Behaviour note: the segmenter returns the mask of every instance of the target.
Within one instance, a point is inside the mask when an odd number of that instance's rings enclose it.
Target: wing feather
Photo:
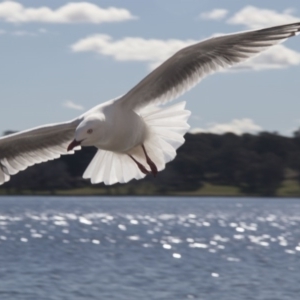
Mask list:
[[[243,32],[211,38],[180,50],[153,71],[134,87],[126,94],[116,101],[126,109],[139,109],[151,103],[160,104],[171,100],[179,96],[197,84],[201,79],[210,74],[224,68],[229,67],[246,60],[298,33],[300,29],[300,22],[296,23]]]
[[[74,131],[80,122],[80,118],[72,121],[64,123],[53,124],[35,128],[10,135],[0,138],[0,185],[9,180],[11,175],[13,175],[35,164],[58,158],[62,155],[75,153],[73,151],[67,152],[67,147],[74,137]]]

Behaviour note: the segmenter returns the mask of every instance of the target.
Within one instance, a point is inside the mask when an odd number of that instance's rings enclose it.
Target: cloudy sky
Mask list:
[[[20,1],[0,1],[0,97],[1,111],[0,132],[7,130],[21,130],[47,123],[52,123],[72,119],[89,108],[125,93],[157,65],[181,48],[216,34],[228,33],[292,22],[300,20],[300,2],[292,0],[281,1],[277,0],[270,1],[156,0],[147,1],[133,0],[74,1],[52,0],[24,0]],[[212,75],[206,78],[193,90],[180,97],[177,101],[187,100],[187,108],[193,112],[189,121],[193,132],[205,131],[220,133],[230,131],[240,134],[244,132],[275,131],[288,136],[300,126],[300,35],[252,60],[232,70]]]

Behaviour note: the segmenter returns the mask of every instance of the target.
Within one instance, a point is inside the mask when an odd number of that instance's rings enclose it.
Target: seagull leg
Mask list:
[[[142,173],[146,174],[146,175],[150,173],[146,168],[131,155],[128,156],[135,162]]]
[[[158,172],[157,168],[153,161],[150,158],[147,153],[145,148],[143,144],[142,143],[142,148],[144,152],[146,159],[147,163],[150,167],[151,171],[154,176],[155,178]]]

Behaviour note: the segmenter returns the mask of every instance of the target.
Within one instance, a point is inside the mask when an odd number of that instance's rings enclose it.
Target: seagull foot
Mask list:
[[[146,161],[149,166],[154,177],[156,177],[156,176],[158,172],[157,168],[155,164],[150,158],[147,153],[145,148],[143,144],[142,147],[142,148],[144,152],[146,159]]]
[[[135,162],[142,173],[147,175],[150,174],[150,171],[149,171],[139,162],[131,155],[128,156]]]
[[[153,161],[149,159],[148,161],[147,159],[147,162],[150,167],[152,173],[155,178],[158,172],[157,168]]]

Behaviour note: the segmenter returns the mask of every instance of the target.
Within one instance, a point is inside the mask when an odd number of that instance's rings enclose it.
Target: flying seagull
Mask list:
[[[65,154],[70,154],[84,146],[95,146],[98,150],[83,175],[84,178],[89,178],[92,183],[101,183],[109,185],[119,182],[125,183],[133,179],[140,179],[149,174],[155,175],[165,168],[165,164],[176,157],[176,149],[184,143],[184,135],[189,128],[187,122],[190,112],[186,110],[184,102],[171,106],[159,106],[172,100],[190,89],[206,76],[221,69],[240,63],[300,32],[300,22],[278,26],[215,37],[200,42],[182,49],[168,59],[124,95],[116,99],[100,104],[77,118],[68,122],[47,125],[20,132],[0,138],[0,185],[8,181],[11,176],[35,164],[55,159]]]

